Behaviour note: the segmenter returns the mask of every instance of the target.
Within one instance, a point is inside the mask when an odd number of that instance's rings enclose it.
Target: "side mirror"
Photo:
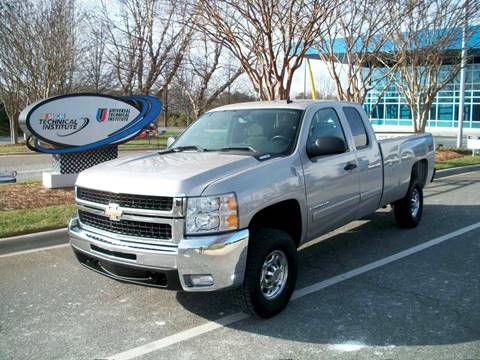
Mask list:
[[[338,137],[327,136],[323,136],[318,138],[312,143],[308,145],[306,149],[307,153],[310,158],[314,158],[320,156],[330,155],[343,153],[347,150],[347,146],[344,140]]]
[[[166,144],[168,149],[174,142],[175,142],[176,138],[177,137],[171,136],[167,139],[167,143]]]

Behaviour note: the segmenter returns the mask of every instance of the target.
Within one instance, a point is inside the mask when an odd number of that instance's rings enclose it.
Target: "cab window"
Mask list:
[[[365,148],[368,146],[368,138],[367,134],[366,129],[361,116],[359,112],[353,107],[343,107],[343,111],[351,130],[354,140],[355,145],[357,150]]]
[[[343,140],[347,144],[344,132],[336,111],[332,108],[325,108],[317,111],[314,116],[310,127],[309,132],[307,143],[311,144],[320,137],[328,136],[329,137],[337,137]]]

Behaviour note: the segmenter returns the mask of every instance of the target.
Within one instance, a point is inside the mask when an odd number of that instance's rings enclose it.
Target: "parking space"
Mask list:
[[[0,291],[0,352],[5,359],[34,359],[57,358],[87,359],[112,357],[118,359],[138,356],[143,359],[174,358],[184,359],[237,358],[281,359],[326,358],[480,358],[480,235],[480,228],[466,228],[480,221],[480,172],[441,178],[425,190],[424,218],[418,229],[406,230],[397,228],[390,208],[384,209],[365,219],[352,223],[301,248],[299,252],[300,267],[297,290],[321,283],[318,290],[305,295],[301,291],[283,313],[269,321],[245,318],[231,300],[231,293],[201,294],[185,294],[119,283],[91,272],[78,265],[69,248],[64,247],[21,255],[0,257],[1,284]],[[439,238],[441,242],[406,256],[369,268],[371,264]],[[443,237],[459,229],[466,229],[463,234]],[[357,271],[353,277],[345,278],[351,271]]]

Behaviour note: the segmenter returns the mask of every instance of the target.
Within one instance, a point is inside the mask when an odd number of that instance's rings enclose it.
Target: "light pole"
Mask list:
[[[468,18],[468,0],[465,0],[465,5],[464,12],[465,10],[464,20],[464,24],[462,32],[462,45],[460,77],[460,91],[458,123],[457,142],[457,148],[462,148],[463,132],[464,113],[465,93],[465,78],[467,51],[467,40]]]

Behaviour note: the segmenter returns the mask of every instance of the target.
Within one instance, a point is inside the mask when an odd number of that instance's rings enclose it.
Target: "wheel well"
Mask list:
[[[427,181],[428,169],[428,161],[425,159],[423,159],[418,161],[412,166],[411,181],[412,181],[416,178],[423,189]]]
[[[300,241],[302,229],[302,223],[300,206],[297,200],[291,199],[274,204],[257,212],[251,220],[249,225],[249,229],[252,233],[261,228],[265,228],[266,227],[278,229],[284,231],[290,235],[298,246]]]

